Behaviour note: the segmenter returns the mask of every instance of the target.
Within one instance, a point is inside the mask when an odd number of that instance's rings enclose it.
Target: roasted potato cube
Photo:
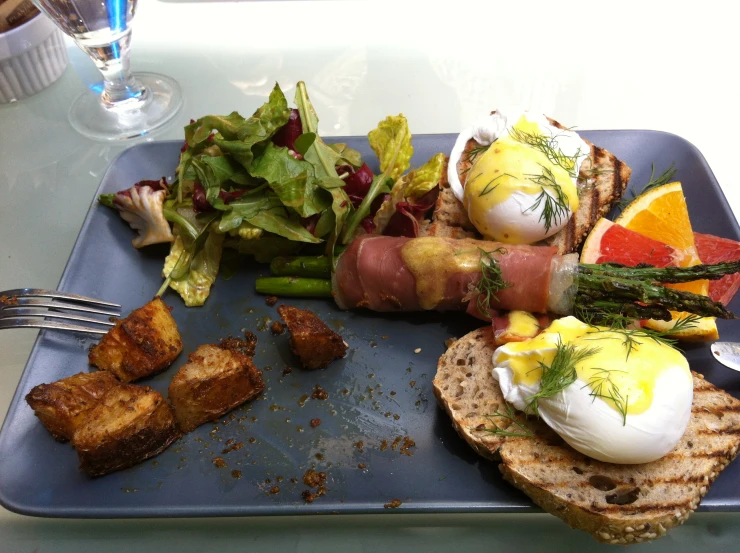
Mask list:
[[[332,330],[311,312],[286,305],[280,305],[277,312],[285,322],[291,335],[290,342],[292,350],[299,358],[303,367],[307,369],[314,369],[326,367],[334,360],[345,356],[348,346],[341,336]]]
[[[91,476],[99,476],[131,466],[160,453],[180,436],[170,407],[165,399],[160,393],[149,388],[130,384],[122,384],[108,392],[95,407],[85,413],[84,421],[74,434],[71,442],[77,450],[81,469]]]
[[[102,397],[112,389],[122,384],[111,373],[104,371],[98,371],[91,373],[80,373],[49,384],[42,384],[35,387],[24,397],[42,423],[55,439],[63,442],[71,440],[76,429],[82,424],[84,414],[99,403]]]
[[[209,345],[200,345],[189,357],[189,361],[181,367],[170,384],[168,394],[180,429],[184,432],[190,432],[200,425],[210,420],[214,420],[261,393],[264,387],[261,372],[254,366],[250,357],[235,349],[231,349],[224,345]]]
[[[168,306],[157,296],[144,306],[135,310],[127,317],[116,324],[89,353],[89,362],[100,368],[111,372],[123,382],[131,382],[157,373],[167,368],[182,350],[182,343],[178,329]]]

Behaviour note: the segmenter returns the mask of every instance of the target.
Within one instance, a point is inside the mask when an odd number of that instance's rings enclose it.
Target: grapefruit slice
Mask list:
[[[656,188],[640,196],[627,207],[615,223],[601,219],[595,226],[584,245],[581,256],[581,263],[593,263],[616,262],[632,266],[642,262],[661,267],[670,266],[691,266],[701,263],[695,244],[685,200],[680,183],[676,182]],[[701,318],[694,326],[675,333],[677,338],[688,341],[711,341],[719,338],[714,318]],[[689,283],[669,286],[699,294],[708,295],[709,281],[702,280]],[[678,319],[689,314],[672,312],[673,321],[644,321],[644,326],[663,331],[670,330]]]
[[[740,242],[707,234],[694,233],[695,245],[699,256],[703,263],[712,264],[728,261],[740,260]],[[709,286],[709,295],[712,300],[728,305],[740,287],[740,273],[727,275],[718,280],[710,281]]]
[[[683,254],[670,246],[605,219],[601,218],[595,225],[584,244],[580,259],[582,263],[596,264],[610,262],[620,263],[629,266],[635,266],[640,263],[648,263],[657,267],[675,266],[683,258]]]

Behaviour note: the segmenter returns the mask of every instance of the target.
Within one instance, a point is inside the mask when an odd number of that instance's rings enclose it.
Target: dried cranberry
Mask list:
[[[272,140],[275,145],[281,147],[286,147],[291,150],[295,150],[294,144],[296,139],[303,133],[302,128],[302,123],[298,109],[292,109],[288,122],[281,128],[277,131]]]

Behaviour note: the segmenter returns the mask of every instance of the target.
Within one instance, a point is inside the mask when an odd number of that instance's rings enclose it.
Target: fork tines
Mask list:
[[[115,322],[109,319],[120,316],[121,305],[71,293],[31,288],[23,288],[0,292],[0,328],[41,328],[73,331],[98,334],[105,334],[108,329],[54,321],[49,319],[58,319],[106,327],[114,326]],[[103,315],[105,319],[92,317],[88,315]]]

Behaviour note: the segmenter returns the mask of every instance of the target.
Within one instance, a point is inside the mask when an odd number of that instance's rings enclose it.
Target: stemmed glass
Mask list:
[[[94,62],[104,77],[104,84],[100,95],[87,91],[77,98],[70,108],[69,119],[73,127],[83,135],[100,140],[119,140],[139,137],[163,125],[173,117],[182,105],[182,98],[179,86],[175,80],[163,75],[152,73],[131,73],[129,66],[131,31],[130,25],[136,9],[136,0],[33,0],[34,4],[55,22]]]

